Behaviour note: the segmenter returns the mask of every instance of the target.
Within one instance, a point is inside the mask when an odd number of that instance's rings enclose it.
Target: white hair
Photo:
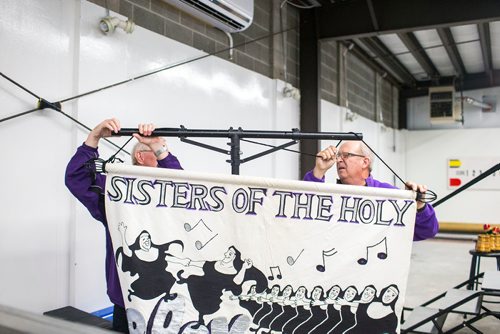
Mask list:
[[[342,145],[346,143],[351,142],[356,143],[361,154],[369,159],[369,165],[368,167],[370,172],[372,172],[373,163],[374,159],[374,155],[370,148],[362,141],[361,140],[357,141],[353,141],[355,140],[351,141],[344,141],[342,144]]]
[[[149,146],[139,142],[138,142],[134,145],[131,156],[133,166],[134,165],[139,165],[139,164],[136,157],[136,153],[142,151],[148,151],[150,150]]]

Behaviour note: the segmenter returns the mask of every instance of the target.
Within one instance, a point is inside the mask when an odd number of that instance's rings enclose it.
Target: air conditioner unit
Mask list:
[[[430,119],[432,124],[436,124],[451,123],[461,121],[461,111],[459,107],[455,100],[455,90],[454,86],[443,86],[439,87],[430,87],[429,90],[430,114]]]
[[[174,0],[162,0],[197,18],[215,27],[227,32],[238,32],[247,29],[251,24],[253,20],[254,6],[254,0]]]

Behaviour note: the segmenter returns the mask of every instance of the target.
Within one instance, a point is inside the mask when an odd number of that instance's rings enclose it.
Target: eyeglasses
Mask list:
[[[343,160],[345,160],[351,157],[366,157],[363,155],[357,154],[349,152],[337,152],[336,157],[336,159],[337,161],[340,157]]]

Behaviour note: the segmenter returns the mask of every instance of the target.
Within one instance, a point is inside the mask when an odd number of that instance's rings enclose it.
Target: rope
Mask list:
[[[141,75],[118,82],[113,84],[89,91],[81,94],[58,101],[58,103],[63,103],[89,95],[130,82],[170,69],[174,68],[197,61],[212,56],[245,46],[248,44],[256,42],[283,33],[296,29],[295,27],[280,31],[274,33],[259,37],[255,39],[240,43],[240,44],[201,56],[190,59],[176,64],[168,65],[163,67]]]
[[[421,202],[425,203],[429,203],[434,201],[438,198],[435,192],[431,190],[428,190],[424,193],[422,193],[417,191],[417,195],[416,199]],[[348,132],[355,135],[355,137],[366,145],[375,156],[395,175],[402,183],[406,185],[406,182],[386,163],[369,145],[354,132]],[[303,155],[314,157],[322,157],[317,155],[290,149],[282,148],[283,150],[296,153]],[[243,141],[273,148],[276,148],[276,146],[262,143],[246,139],[240,139]],[[341,141],[339,141],[336,146],[337,147],[340,145]]]
[[[254,141],[246,139],[239,139],[242,141],[251,143],[272,148],[276,148],[277,146],[272,145]],[[313,157],[321,157],[315,154],[312,154],[295,150],[284,148],[281,149],[283,150],[300,154]]]
[[[416,196],[416,200],[425,203],[430,203],[436,200],[437,198],[437,194],[433,191],[428,189],[426,192],[422,193],[418,191],[416,191],[417,195]],[[406,182],[384,161],[363,139],[360,139],[370,150],[395,176],[406,186]],[[356,133],[352,132],[349,133],[355,134],[353,135],[359,138],[359,137]]]
[[[29,94],[33,96],[39,100],[42,98],[40,97],[23,86],[18,83],[12,79],[8,77],[1,72],[0,71],[0,76],[4,77],[7,80],[15,85]]]

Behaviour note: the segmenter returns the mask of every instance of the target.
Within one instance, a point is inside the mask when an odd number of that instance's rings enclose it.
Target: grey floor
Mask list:
[[[413,243],[413,247],[410,272],[406,297],[405,306],[413,308],[468,279],[470,267],[471,258],[469,250],[474,248],[474,242],[470,236],[463,239],[450,239],[439,238]],[[495,334],[500,333],[500,320],[493,317],[487,317],[474,324],[482,333]],[[483,258],[481,260],[481,272],[487,270],[496,270],[496,262],[494,258]],[[452,328],[462,322],[463,318],[459,315],[449,315],[446,321],[444,328]],[[475,332],[468,328],[464,328],[456,332],[462,334]],[[499,309],[498,305],[492,309]]]

